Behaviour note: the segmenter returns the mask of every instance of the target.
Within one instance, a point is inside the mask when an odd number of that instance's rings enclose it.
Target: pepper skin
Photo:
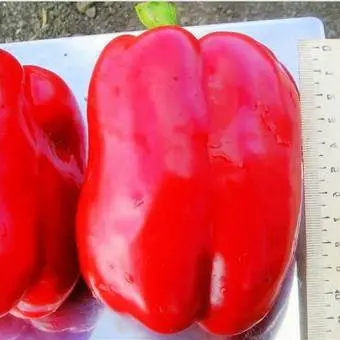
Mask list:
[[[25,96],[28,109],[29,117],[33,122],[36,145],[39,150],[39,193],[39,216],[41,245],[40,254],[40,268],[39,273],[33,283],[29,286],[21,300],[16,307],[15,314],[33,318],[40,317],[52,313],[58,308],[71,292],[79,277],[79,271],[75,238],[75,219],[80,189],[82,183],[85,164],[85,131],[83,119],[74,96],[64,81],[58,76],[50,71],[34,66],[24,66],[25,80]]]
[[[38,156],[37,151],[32,145],[32,137],[26,122],[24,102],[23,70],[16,60],[7,52],[0,51],[0,146],[0,216],[1,220],[0,227],[0,280],[1,284],[0,307],[0,315],[6,314],[21,296],[33,279],[38,267],[39,250],[38,227],[38,210],[36,193],[38,168],[36,161]]]
[[[59,76],[47,70],[33,66],[21,66],[17,60],[5,51],[0,51],[0,76],[2,81],[0,86],[1,116],[2,120],[0,136],[0,154],[2,167],[0,177],[1,192],[0,196],[2,237],[0,241],[1,246],[0,263],[0,279],[2,283],[2,293],[0,299],[0,313],[4,314],[11,310],[12,314],[23,318],[44,316],[55,311],[71,292],[79,277],[79,271],[75,241],[75,220],[78,198],[83,176],[85,157],[85,134],[83,121],[75,99],[69,88]]]
[[[206,147],[208,126],[207,113],[201,81],[201,70],[199,45],[190,34],[170,30],[144,36],[136,45],[135,37],[123,36],[107,47],[94,71],[88,97],[89,156],[86,181],[83,187],[78,211],[79,225],[78,234],[79,254],[88,283],[94,290],[95,295],[118,311],[131,313],[151,328],[161,332],[177,331],[186,327],[207,308],[209,287],[210,258],[208,238],[209,230],[208,219],[209,187],[207,181],[209,168],[208,155]],[[165,38],[172,53],[165,54],[159,46]]]
[[[215,33],[201,39],[201,45],[205,74],[205,87],[208,98],[209,114],[211,118],[211,126],[209,138],[209,152],[212,170],[213,188],[212,220],[213,236],[213,266],[210,307],[202,325],[211,332],[219,334],[236,334],[253,326],[267,314],[274,302],[289,266],[297,236],[301,197],[301,156],[299,96],[294,83],[283,67],[268,50],[248,37],[233,33]]]
[[[249,37],[235,33],[215,33],[198,40],[182,28],[169,26],[150,30],[137,37],[125,35],[112,40],[102,52],[93,71],[88,96],[89,160],[77,216],[77,236],[81,269],[88,284],[99,299],[116,311],[131,315],[153,330],[162,333],[173,333],[184,329],[196,322],[211,333],[227,335],[239,334],[258,324],[269,312],[278,296],[294,252],[299,222],[301,195],[301,154],[299,96],[294,80],[268,49]]]

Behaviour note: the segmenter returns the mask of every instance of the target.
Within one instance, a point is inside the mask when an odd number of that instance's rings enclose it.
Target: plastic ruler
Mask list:
[[[305,273],[307,330],[305,335],[308,340],[340,340],[340,334],[340,40],[334,39],[321,39],[323,40],[302,41],[299,45],[299,64],[302,124],[304,171],[304,211],[306,250],[305,257],[306,269]]]

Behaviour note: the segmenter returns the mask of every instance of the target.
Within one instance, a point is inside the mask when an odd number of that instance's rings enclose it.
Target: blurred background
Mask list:
[[[142,28],[137,19],[134,10],[135,2],[0,2],[0,42],[21,41],[91,34],[140,29]],[[192,25],[246,21],[253,20],[308,16],[318,17],[324,22],[327,38],[340,38],[340,2],[244,2],[240,3],[230,2],[176,2],[181,25]]]

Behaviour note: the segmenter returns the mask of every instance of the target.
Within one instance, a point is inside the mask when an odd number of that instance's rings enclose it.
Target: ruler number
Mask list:
[[[335,300],[338,301],[340,300],[340,292],[338,289],[337,291],[336,289],[335,293],[334,297],[335,295]]]
[[[334,100],[335,99],[335,95],[333,94],[327,94],[326,96],[327,100]]]
[[[322,47],[322,51],[323,51],[327,52],[332,51],[332,47],[329,45],[323,45]]]

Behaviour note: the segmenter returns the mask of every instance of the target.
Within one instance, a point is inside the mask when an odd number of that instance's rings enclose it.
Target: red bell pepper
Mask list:
[[[184,329],[196,322],[211,333],[231,335],[240,334],[255,325],[267,315],[279,294],[294,252],[298,228],[301,196],[301,156],[299,96],[293,79],[272,53],[264,46],[248,36],[235,33],[212,33],[199,40],[182,28],[171,26],[152,29],[138,36],[124,35],[112,40],[102,52],[94,68],[88,93],[89,161],[78,212],[77,236],[82,273],[97,297],[116,311],[130,314],[150,328],[160,333],[173,333]]]
[[[0,56],[0,117],[1,121],[0,144],[0,213],[1,220],[0,229],[0,280],[1,284],[0,307],[0,315],[7,313],[24,292],[36,271],[38,259],[38,231],[37,227],[38,215],[37,201],[34,196],[37,185],[37,168],[36,164],[37,150],[32,145],[31,135],[28,129],[23,108],[24,103],[22,93],[23,70],[14,58],[5,52],[1,51]]]
[[[11,310],[13,314],[23,317],[39,317],[55,311],[71,292],[79,277],[79,272],[75,241],[75,218],[79,192],[83,177],[85,157],[85,132],[82,117],[73,94],[64,81],[57,75],[43,68],[32,66],[21,66],[15,58],[5,51],[0,51],[0,115],[1,119],[0,134],[0,161],[2,165],[0,172],[0,206],[1,210],[0,241],[0,279],[2,289],[0,299],[0,313],[4,314]]]

